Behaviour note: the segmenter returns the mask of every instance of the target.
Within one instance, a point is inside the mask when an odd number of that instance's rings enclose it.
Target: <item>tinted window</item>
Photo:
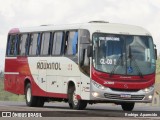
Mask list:
[[[41,49],[41,55],[49,55],[50,49],[49,44],[50,46],[50,39],[51,33],[49,32],[45,33],[43,33],[42,36]]]
[[[111,34],[99,33],[98,33],[94,33],[93,36],[93,64],[96,69],[103,72],[109,73],[110,75],[114,74],[129,75],[136,75],[142,77],[143,77],[143,75],[151,74],[155,72],[155,65],[156,63],[154,57],[154,52],[153,41],[151,37],[149,36],[126,35]]]
[[[26,51],[26,44],[27,46],[26,42],[28,37],[28,34],[24,34],[20,36],[19,47],[19,55],[25,55]]]
[[[17,46],[18,36],[16,35],[12,35],[9,37],[7,51],[7,55],[16,55],[17,53]]]
[[[40,43],[40,34],[38,33],[33,33],[35,34],[31,34],[30,42],[29,55],[38,55],[39,53],[40,47],[39,49]]]
[[[65,45],[66,44],[65,50],[65,54],[70,55],[75,55],[77,53],[78,47],[77,40],[78,42],[78,32],[74,31],[71,31],[67,33],[68,35],[66,41]]]
[[[55,32],[54,35],[53,43],[52,54],[55,55],[60,55],[62,52],[63,44],[62,46],[63,42],[63,38],[64,34],[63,32]]]

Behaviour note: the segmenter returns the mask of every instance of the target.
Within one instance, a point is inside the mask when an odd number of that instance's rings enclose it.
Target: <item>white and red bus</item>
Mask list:
[[[5,81],[4,79],[5,90],[17,94],[25,95],[26,102],[27,106],[42,107],[46,101],[64,101],[69,103],[70,108],[77,109],[85,109],[88,103],[90,104],[99,103],[114,103],[122,106],[122,109],[130,111],[133,109],[136,102],[149,103],[152,101],[154,90],[156,63],[156,49],[151,34],[146,30],[140,27],[136,26],[121,24],[116,24],[100,21],[93,21],[88,23],[67,25],[58,25],[60,26],[51,25],[23,28],[14,28],[9,31],[6,50],[5,65]]]

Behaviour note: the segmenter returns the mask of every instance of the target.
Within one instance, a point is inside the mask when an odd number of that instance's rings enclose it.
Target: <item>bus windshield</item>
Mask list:
[[[156,64],[155,59],[154,47],[152,37],[148,36],[127,35],[108,34],[100,33],[94,33],[93,36],[93,65],[96,70],[104,72],[111,74],[130,75],[139,75],[141,76],[154,73]]]

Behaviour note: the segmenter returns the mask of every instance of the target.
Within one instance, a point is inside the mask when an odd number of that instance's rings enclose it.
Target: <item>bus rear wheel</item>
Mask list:
[[[124,111],[132,111],[134,107],[135,103],[122,103],[121,106]]]
[[[25,98],[27,106],[32,107],[36,107],[36,104],[37,100],[35,96],[32,96],[31,84],[29,82],[26,86],[25,91]]]
[[[87,104],[87,102],[83,100],[79,100],[78,101],[77,96],[75,92],[75,87],[71,87],[70,89],[69,87],[68,94],[69,100],[68,100],[70,108],[73,109],[82,110],[86,108]]]
[[[25,91],[25,98],[27,106],[32,107],[43,107],[45,101],[44,100],[42,97],[32,96],[32,92],[31,85],[29,82],[26,86]]]
[[[43,107],[44,105],[45,100],[44,99],[43,97],[39,97],[35,98],[37,99],[36,107]]]

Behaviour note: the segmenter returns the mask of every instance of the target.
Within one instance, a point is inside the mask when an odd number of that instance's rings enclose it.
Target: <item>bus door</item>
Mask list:
[[[90,45],[91,44],[90,39],[90,35],[89,31],[84,29],[80,29],[79,32],[79,65],[81,72],[81,97],[87,99],[89,99],[90,95],[90,59],[87,55],[87,49]]]

